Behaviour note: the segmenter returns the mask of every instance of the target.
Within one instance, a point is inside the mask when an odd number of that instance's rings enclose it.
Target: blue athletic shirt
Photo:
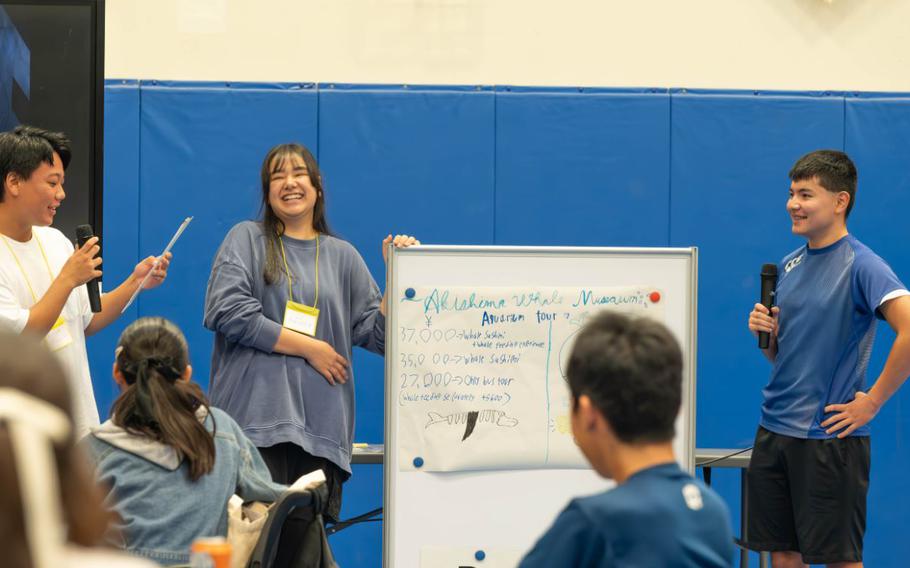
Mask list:
[[[826,418],[824,409],[827,405],[851,402],[857,391],[865,389],[865,377],[875,334],[876,318],[884,319],[878,308],[889,300],[908,293],[904,285],[882,259],[850,234],[831,245],[816,250],[803,246],[784,258],[778,268],[776,303],[780,309],[777,353],[769,382],[764,389],[761,426],[774,433],[804,439],[834,438],[838,433],[828,435],[820,425]],[[868,425],[853,431],[852,436],[868,436],[870,431]]]
[[[585,567],[605,567],[719,568],[733,566],[734,548],[728,510],[720,497],[702,483],[680,469],[676,463],[655,466],[635,473],[623,484],[607,492],[571,501],[520,564],[520,568]]]

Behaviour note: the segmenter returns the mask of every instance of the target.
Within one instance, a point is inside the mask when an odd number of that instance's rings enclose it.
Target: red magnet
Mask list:
[[[660,301],[661,297],[660,293],[656,291],[653,291],[649,296],[650,301],[653,303],[657,303]]]

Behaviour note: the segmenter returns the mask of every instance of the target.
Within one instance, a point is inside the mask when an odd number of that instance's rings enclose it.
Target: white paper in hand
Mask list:
[[[145,284],[151,275],[157,268],[161,258],[165,256],[172,248],[193,218],[192,216],[185,218],[162,253],[157,257],[150,271],[148,272],[132,295],[129,300],[121,311],[121,314],[127,310],[142,290]]]

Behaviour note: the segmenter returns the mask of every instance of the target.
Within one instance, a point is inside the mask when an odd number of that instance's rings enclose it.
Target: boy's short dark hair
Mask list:
[[[65,170],[68,166],[71,158],[70,141],[65,134],[25,125],[20,125],[10,131],[0,133],[0,203],[5,199],[5,181],[8,174],[12,172],[25,179],[29,178],[42,162],[52,165],[55,151],[59,156]]]
[[[855,165],[845,152],[834,150],[816,150],[801,157],[790,170],[789,177],[794,182],[817,178],[819,184],[831,193],[847,192],[850,198],[845,214],[845,219],[850,213],[855,203],[857,184],[857,171]]]
[[[681,403],[682,355],[679,345],[671,333],[663,324],[647,318],[630,316],[615,312],[603,312],[589,321],[577,336],[568,365],[567,380],[575,405],[581,395],[587,395],[595,406],[604,416],[620,440],[625,443],[650,443],[671,441],[675,434],[675,423]]]

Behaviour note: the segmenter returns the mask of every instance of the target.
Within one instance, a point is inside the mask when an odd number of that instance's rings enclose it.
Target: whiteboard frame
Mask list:
[[[694,247],[678,248],[664,247],[575,247],[436,245],[423,245],[419,247],[400,249],[390,245],[388,257],[386,290],[387,296],[386,341],[386,353],[395,352],[388,346],[397,341],[397,301],[398,279],[396,258],[400,255],[444,255],[459,256],[472,255],[547,256],[573,255],[627,257],[666,257],[688,260],[690,296],[686,316],[688,320],[688,338],[681,338],[681,348],[686,361],[685,370],[688,379],[683,396],[683,408],[687,408],[688,414],[682,422],[687,432],[681,434],[685,448],[685,455],[676,457],[687,471],[694,474],[695,464],[696,386],[697,352],[698,248]],[[393,374],[394,357],[385,356],[385,405],[383,487],[383,568],[394,567],[393,556],[395,529],[395,513],[392,497],[399,467],[394,434],[397,430],[397,413],[393,407],[397,398],[392,394],[394,382],[389,379]],[[528,549],[534,542],[527,542]]]

